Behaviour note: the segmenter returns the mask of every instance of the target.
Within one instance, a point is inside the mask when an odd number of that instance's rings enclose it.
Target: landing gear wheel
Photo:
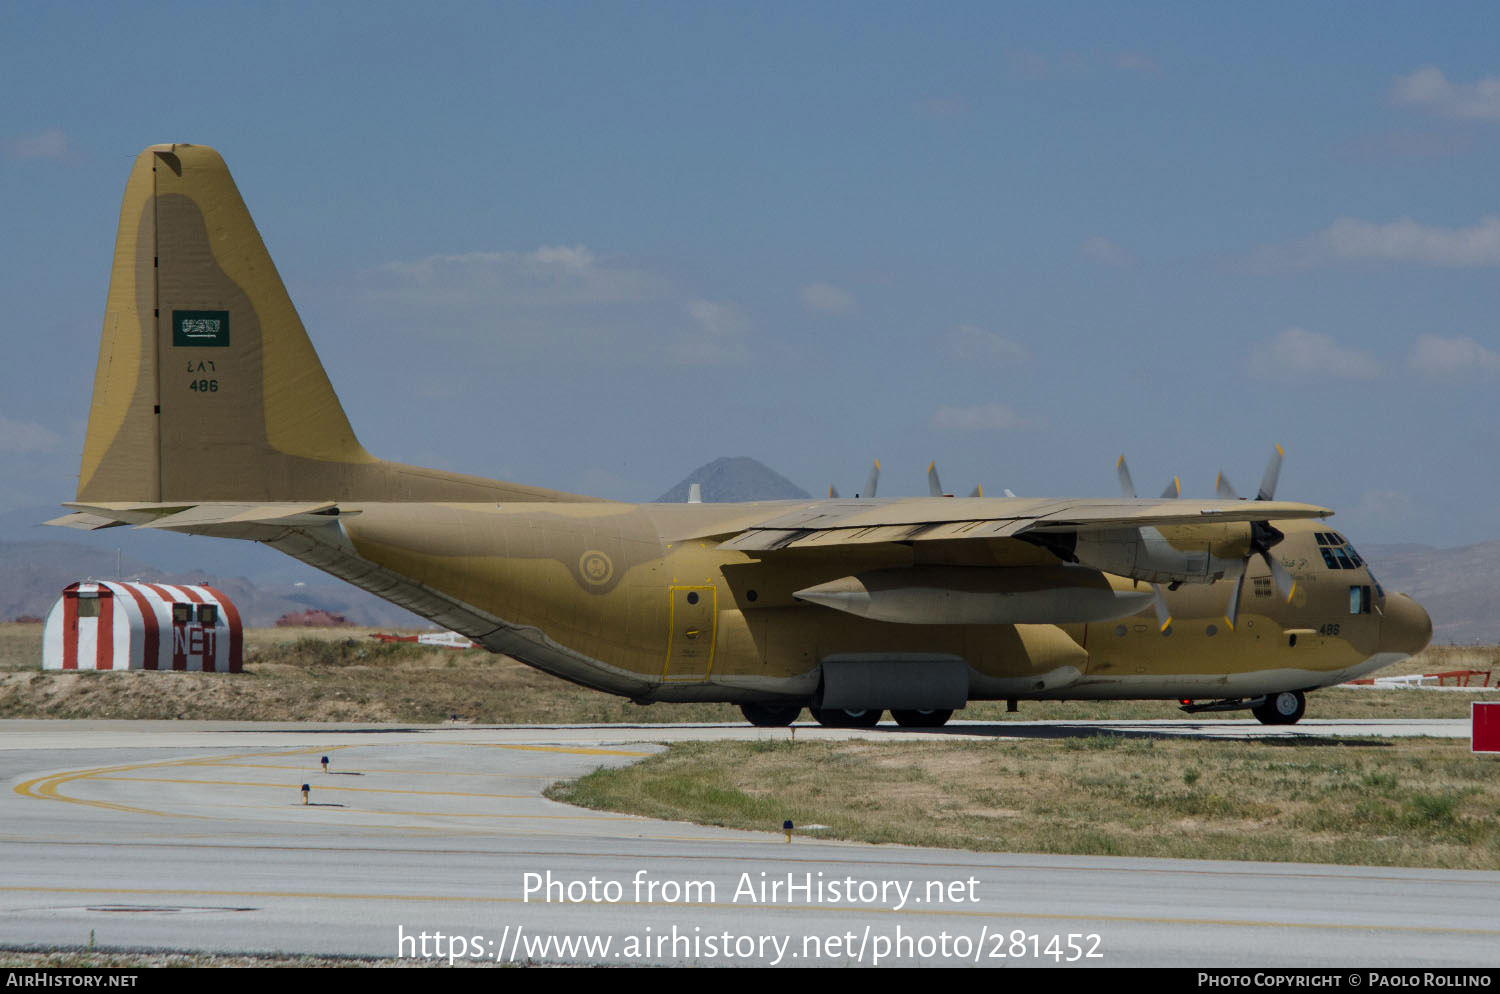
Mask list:
[[[740,705],[740,710],[747,721],[758,727],[786,727],[792,724],[800,715],[802,708],[797,705],[790,705],[759,703],[747,703]]]
[[[953,709],[893,709],[890,714],[900,726],[911,728],[935,728],[942,727],[952,717]]]
[[[883,713],[882,709],[837,709],[827,708],[823,709],[809,708],[813,716],[822,726],[834,728],[873,728],[878,724]]]
[[[1306,705],[1305,696],[1301,691],[1280,693],[1267,695],[1262,702],[1251,709],[1257,719],[1266,725],[1288,725],[1297,723],[1304,715]]]

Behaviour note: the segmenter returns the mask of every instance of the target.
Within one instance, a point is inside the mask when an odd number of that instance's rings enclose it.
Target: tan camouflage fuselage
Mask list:
[[[1270,501],[1249,514],[1243,502],[934,498],[722,504],[624,504],[380,461],[360,446],[220,156],[203,146],[169,145],[143,151],[126,187],[75,514],[58,522],[91,529],[117,523],[262,541],[548,672],[635,700],[809,701],[829,660],[963,661],[969,698],[1239,698],[1340,682],[1422,648],[1431,632],[1426,616],[1410,599],[1383,591],[1314,506]],[[1297,582],[1288,599],[1251,555],[1250,522],[1262,516],[1286,536],[1273,551]],[[1224,565],[1249,561],[1237,622],[1226,623]],[[1024,603],[1018,623],[950,623],[970,611]],[[1173,620],[1164,630],[1145,601],[1153,583],[1163,585]],[[880,604],[878,618],[837,607],[843,597]]]

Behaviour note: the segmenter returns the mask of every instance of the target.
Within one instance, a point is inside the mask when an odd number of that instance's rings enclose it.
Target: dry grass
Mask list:
[[[508,658],[479,651],[455,651],[371,640],[368,629],[253,629],[247,632],[244,674],[41,672],[42,625],[0,624],[0,718],[120,718],[300,721],[439,722],[456,713],[463,720],[488,723],[742,722],[738,707],[721,704],[660,704],[646,707],[558,680]],[[1330,689],[1310,697],[1308,715],[1315,718],[1467,718],[1472,699],[1500,699],[1500,690],[1487,695]],[[1020,713],[1007,716],[1002,702],[975,702],[958,717],[977,720],[1106,719],[1127,720],[1182,717],[1170,701],[1022,702]],[[1442,647],[1401,664],[1404,672],[1499,667],[1500,650]],[[1244,719],[1244,712],[1199,715],[1202,720]]]
[[[777,830],[784,819],[830,827],[813,835],[862,841],[998,851],[1500,869],[1500,779],[1494,757],[1471,756],[1466,742],[1447,740],[1281,740],[1253,742],[1097,735],[1084,737],[932,743],[824,742],[683,743],[633,766],[602,771],[554,788],[548,796],[584,806],[737,828]]]
[[[461,720],[488,723],[602,723],[742,720],[737,708],[729,705],[663,705],[643,707],[624,699],[574,686],[505,657],[477,650],[461,651],[371,640],[366,629],[264,629],[247,631],[244,672],[238,675],[164,672],[41,672],[41,625],[0,625],[0,718],[105,718],[434,723],[458,714]]]

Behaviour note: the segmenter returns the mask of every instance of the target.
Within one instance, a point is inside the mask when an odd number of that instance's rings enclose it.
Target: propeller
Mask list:
[[[927,475],[929,491],[929,495],[933,497],[941,497],[945,496],[945,492],[942,487],[938,473],[935,466],[935,460],[929,464]]]
[[[1152,583],[1151,587],[1153,595],[1153,605],[1159,625],[1159,631],[1165,631],[1170,626],[1172,619],[1161,585]],[[1131,499],[1137,499],[1135,487],[1123,453],[1117,461],[1117,473],[1121,488],[1122,496]],[[1179,499],[1181,491],[1179,478],[1175,477],[1162,494],[1163,499]]]
[[[1266,565],[1278,590],[1283,592],[1289,602],[1295,591],[1295,580],[1280,562],[1272,556],[1270,551],[1286,537],[1266,520],[1250,522],[1249,552],[1240,564],[1230,598],[1225,619],[1230,630],[1234,630],[1245,576],[1252,556],[1259,555]],[[1266,468],[1255,501],[1273,501],[1284,456],[1283,448],[1277,445]],[[1241,499],[1221,470],[1216,480],[1215,492],[1221,499],[1232,500]]]
[[[1117,461],[1117,473],[1120,483],[1122,496],[1132,499],[1137,498],[1137,493],[1124,455],[1122,454]],[[1181,494],[1180,478],[1174,476],[1161,495],[1161,499],[1175,499],[1180,498]]]
[[[867,498],[875,498],[881,469],[878,459],[876,459],[868,476],[863,491],[855,495]],[[832,500],[841,497],[834,485],[830,483],[828,495]]]
[[[929,464],[928,478],[929,495],[935,497],[947,497],[952,495],[943,490],[934,462]],[[982,483],[977,485],[966,495],[970,498],[983,497],[983,488]],[[1015,496],[1006,490],[1006,496]]]

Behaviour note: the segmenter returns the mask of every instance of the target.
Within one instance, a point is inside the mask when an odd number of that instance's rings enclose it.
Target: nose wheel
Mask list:
[[[1269,725],[1291,725],[1299,721],[1304,716],[1306,704],[1305,695],[1299,691],[1267,695],[1262,701],[1251,708],[1253,714],[1261,723]]]

